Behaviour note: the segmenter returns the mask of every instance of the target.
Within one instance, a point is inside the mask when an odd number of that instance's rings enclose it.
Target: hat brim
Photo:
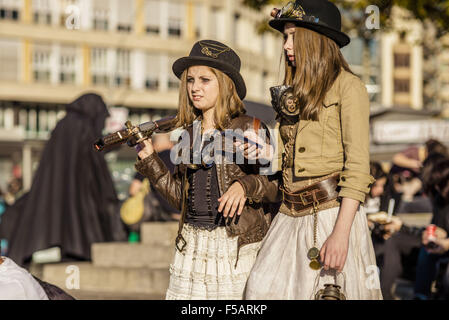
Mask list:
[[[245,99],[246,93],[246,86],[242,76],[233,66],[222,61],[216,59],[205,57],[184,57],[175,61],[172,67],[174,74],[179,78],[181,78],[182,72],[191,66],[200,65],[208,66],[219,70],[229,76],[234,83],[236,88],[237,93],[241,100]]]
[[[284,32],[284,27],[286,23],[292,23],[297,26],[306,28],[324,35],[330,38],[336,42],[339,46],[341,48],[349,44],[351,39],[344,33],[340,31],[322,24],[313,22],[299,20],[291,18],[281,18],[279,19],[274,19],[269,21],[269,25],[273,28],[281,32]]]

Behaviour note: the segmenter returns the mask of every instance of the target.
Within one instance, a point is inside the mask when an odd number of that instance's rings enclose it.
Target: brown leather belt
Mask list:
[[[283,196],[283,201],[288,208],[298,212],[313,208],[315,204],[316,206],[326,203],[335,199],[339,196],[337,190],[339,179],[339,174],[335,174],[324,180],[315,183],[301,189],[293,193],[289,193],[282,188],[281,189]]]

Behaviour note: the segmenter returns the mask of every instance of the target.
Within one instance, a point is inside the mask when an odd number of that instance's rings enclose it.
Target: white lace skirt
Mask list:
[[[333,271],[316,271],[310,268],[307,252],[313,245],[313,214],[302,217],[293,217],[280,213],[275,218],[266,236],[262,242],[262,247],[249,277],[245,294],[245,299],[284,299],[305,300],[314,299],[318,290],[323,289],[325,284],[336,284],[341,286],[347,300],[382,300],[378,271],[376,264],[375,255],[365,213],[362,205],[355,217],[351,230],[349,248],[347,257],[343,272],[337,274]],[[317,248],[321,248],[333,229],[338,215],[339,207],[320,211],[318,215]]]
[[[170,281],[166,296],[166,300],[188,300],[192,299],[203,300],[207,299],[214,300],[241,300],[250,271],[254,264],[261,242],[246,245],[240,248],[238,262],[236,266],[237,252],[237,237],[232,238],[228,236],[224,227],[219,227],[211,231],[195,228],[186,223],[183,227],[182,234],[187,243],[182,253],[176,250],[174,260],[170,267]]]

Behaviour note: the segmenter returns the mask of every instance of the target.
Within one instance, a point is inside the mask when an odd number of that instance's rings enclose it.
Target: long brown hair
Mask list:
[[[301,119],[310,120],[318,120],[318,115],[322,107],[326,94],[329,90],[340,73],[341,68],[352,73],[337,44],[332,40],[325,36],[313,31],[300,27],[296,27],[294,38],[294,48],[296,67],[292,67],[286,59],[284,84],[293,86],[294,93],[301,108]]]
[[[236,91],[234,82],[224,73],[217,69],[209,67],[210,71],[214,73],[217,78],[219,86],[219,95],[217,99],[214,114],[214,118],[216,129],[221,130],[225,129],[230,119],[242,114],[246,113],[244,106]],[[181,76],[181,82],[179,94],[179,104],[176,127],[186,127],[192,124],[194,120],[201,115],[201,110],[195,108],[188,94],[187,79],[188,69],[186,69]]]

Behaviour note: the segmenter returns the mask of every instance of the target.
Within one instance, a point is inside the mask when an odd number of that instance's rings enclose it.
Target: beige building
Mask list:
[[[171,71],[172,63],[178,58],[188,54],[194,42],[199,39],[216,39],[227,44],[236,50],[242,58],[242,75],[246,81],[248,92],[246,99],[269,104],[268,88],[279,81],[280,38],[270,34],[258,35],[254,26],[266,14],[242,7],[239,0],[0,0],[0,173],[0,187],[4,188],[11,175],[12,164],[22,164],[25,189],[31,185],[32,172],[36,167],[43,144],[56,123],[64,114],[64,105],[84,92],[93,91],[100,93],[109,107],[126,107],[132,122],[145,121],[176,112],[178,95],[178,80]]]
[[[382,33],[381,38],[381,55],[382,83],[382,107],[405,106],[415,109],[423,109],[423,54],[420,42],[423,36],[422,27],[419,22],[407,19],[407,13],[403,10],[395,7],[392,12],[393,19],[394,23],[392,31]]]
[[[445,49],[439,56],[438,61],[440,71],[439,76],[439,89],[438,91],[439,97],[443,111],[442,116],[449,120],[449,50]],[[445,48],[449,48],[449,36],[445,36],[442,40]]]

